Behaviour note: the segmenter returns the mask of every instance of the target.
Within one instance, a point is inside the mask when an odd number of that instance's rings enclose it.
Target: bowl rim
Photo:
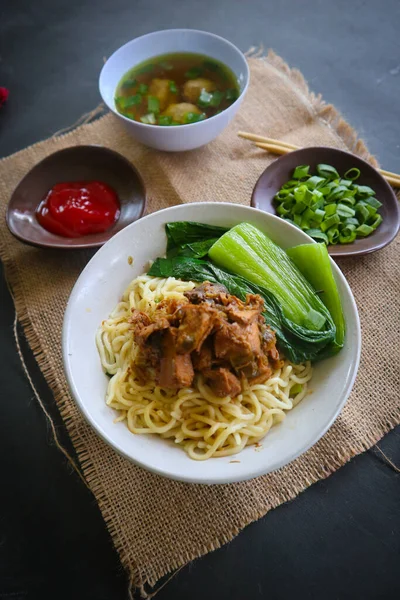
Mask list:
[[[78,144],[57,150],[33,165],[31,169],[22,177],[15,187],[11,195],[7,204],[5,217],[8,228],[12,235],[24,243],[31,246],[43,248],[49,248],[65,250],[77,250],[101,247],[111,239],[115,235],[144,216],[146,210],[148,198],[145,182],[140,172],[134,164],[129,161],[126,157],[115,150],[106,146],[99,144]],[[65,242],[38,242],[27,238],[21,235],[15,229],[12,222],[11,217],[13,210],[11,206],[14,196],[25,181],[29,177],[33,170],[37,168],[57,155],[74,151],[80,149],[87,149],[105,152],[113,155],[128,166],[137,178],[142,189],[143,195],[142,205],[139,216],[133,221],[114,234],[112,234],[112,226],[104,232],[104,235],[110,233],[111,235],[103,241],[92,242],[88,241],[79,243],[79,239],[91,237],[88,234],[79,238],[65,238],[65,240],[77,239],[77,244],[68,244]],[[40,227],[47,232],[40,223],[39,223]],[[57,236],[62,240],[62,236]]]
[[[248,89],[250,81],[250,71],[248,63],[244,54],[237,46],[225,38],[216,34],[202,30],[187,28],[176,28],[172,29],[163,29],[147,33],[132,39],[118,48],[112,53],[103,66],[100,72],[98,83],[99,91],[103,101],[109,109],[117,116],[123,119],[127,123],[133,123],[141,128],[150,128],[160,130],[169,130],[165,126],[154,124],[147,124],[128,118],[116,110],[105,98],[102,92],[102,87],[101,83],[103,74],[107,67],[107,62],[118,53],[135,41],[165,33],[172,33],[176,34],[184,32],[197,33],[203,34],[208,37],[212,37],[220,40],[230,47],[242,57],[245,68],[245,84],[238,97],[233,103],[221,112],[225,112],[236,105],[239,101],[241,102]],[[221,113],[195,123],[181,124],[177,127],[186,129],[200,126],[205,122],[210,122],[215,118],[220,116]]]
[[[160,467],[150,467],[138,457],[134,458],[124,449],[122,445],[106,432],[102,430],[81,398],[75,383],[68,355],[68,329],[72,314],[75,297],[79,296],[81,281],[84,281],[85,275],[93,262],[102,258],[103,253],[107,252],[106,243],[89,261],[77,279],[69,297],[64,315],[62,330],[62,356],[64,371],[70,392],[79,409],[89,424],[99,436],[121,456],[150,472],[170,479],[188,483],[205,484],[225,484],[249,480],[277,470],[291,463],[317,443],[330,428],[342,410],[352,390],[358,371],[360,360],[362,342],[360,320],[355,300],[348,282],[340,269],[330,257],[331,262],[338,277],[345,289],[355,317],[356,349],[351,376],[347,379],[346,384],[341,393],[342,399],[322,429],[314,435],[298,449],[291,452],[287,459],[277,459],[266,472],[262,467],[249,472],[244,476],[235,476],[234,472],[222,477],[218,476],[212,477],[206,475],[201,478],[196,476],[171,474],[167,469]],[[218,205],[225,208],[241,206],[237,204],[220,202],[198,202],[190,204],[202,207],[209,205],[214,206]],[[143,218],[149,220],[157,214],[168,212],[172,216],[176,210],[182,210],[182,205],[169,207],[148,215]],[[244,207],[265,218],[266,214],[272,221],[280,219],[275,215],[248,206]],[[305,243],[317,243],[303,232]],[[112,240],[128,228],[136,224],[132,223],[114,236]],[[298,229],[289,223],[284,224],[290,229]]]
[[[290,156],[299,154],[300,155],[307,151],[329,151],[335,154],[347,155],[349,157],[357,159],[369,169],[373,170],[376,176],[381,182],[387,194],[390,199],[390,203],[393,208],[396,217],[391,230],[386,239],[375,245],[362,249],[358,249],[352,244],[341,245],[341,248],[347,246],[346,250],[338,252],[336,245],[327,245],[328,251],[331,257],[342,258],[361,256],[380,250],[392,242],[398,233],[400,228],[400,207],[395,194],[392,188],[377,168],[363,158],[346,150],[329,146],[306,146],[289,152],[286,154],[278,157],[262,171],[253,188],[250,203],[251,207],[284,220],[276,214],[260,208],[260,204],[256,199],[259,193],[259,189],[269,170],[279,161],[283,162]],[[373,233],[368,239],[373,240]]]

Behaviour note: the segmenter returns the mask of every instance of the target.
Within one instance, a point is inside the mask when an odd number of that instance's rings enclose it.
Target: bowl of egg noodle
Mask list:
[[[315,243],[305,233],[276,216],[245,206],[222,203],[194,203],[169,208],[147,216],[128,226],[108,241],[93,257],[79,277],[69,299],[64,318],[62,347],[65,373],[73,398],[87,420],[101,438],[121,455],[145,469],[162,476],[191,483],[218,484],[247,480],[270,472],[287,465],[314,445],[329,429],[343,408],[354,383],[360,359],[361,335],[357,308],[350,288],[339,268],[330,258],[333,276],[337,286],[346,327],[344,344],[340,351],[318,361],[290,361],[284,351],[278,359],[269,346],[269,378],[242,379],[240,390],[222,386],[233,384],[240,378],[217,365],[212,372],[222,374],[213,381],[196,371],[185,383],[186,370],[182,369],[180,389],[166,389],[163,383],[166,374],[155,359],[148,370],[143,370],[144,348],[148,359],[155,347],[149,332],[165,335],[167,325],[154,324],[159,311],[172,303],[177,312],[166,318],[176,327],[184,309],[191,301],[193,310],[206,298],[206,311],[229,311],[233,298],[218,288],[197,287],[206,277],[194,281],[188,278],[149,276],[167,250],[166,224],[179,222],[200,223],[222,232],[243,224],[270,238],[272,242],[284,250],[298,245]],[[256,310],[257,297],[249,295],[245,300],[233,299],[241,311]],[[149,373],[157,372],[155,382]]]

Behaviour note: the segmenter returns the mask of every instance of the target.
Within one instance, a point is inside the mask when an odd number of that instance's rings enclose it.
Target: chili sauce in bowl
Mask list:
[[[118,220],[120,213],[120,204],[115,190],[106,183],[99,181],[75,181],[73,182],[57,183],[50,190],[37,209],[36,216],[42,227],[57,235],[70,238],[105,232]]]

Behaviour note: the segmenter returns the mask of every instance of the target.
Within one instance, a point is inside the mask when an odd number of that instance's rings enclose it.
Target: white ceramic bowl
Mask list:
[[[311,388],[313,392],[288,414],[282,423],[272,428],[263,441],[261,450],[256,451],[254,446],[246,447],[236,458],[239,462],[231,462],[235,457],[215,458],[204,461],[194,461],[179,447],[170,442],[154,436],[132,434],[124,422],[114,424],[115,412],[104,403],[108,379],[102,370],[95,342],[95,334],[102,320],[107,318],[131,280],[145,271],[148,261],[164,254],[166,249],[165,222],[187,220],[231,227],[244,221],[253,223],[284,248],[303,243],[314,242],[300,230],[277,217],[249,207],[223,203],[195,203],[169,208],[150,215],[128,226],[106,243],[93,257],[81,274],[71,294],[65,314],[62,343],[65,372],[72,394],[87,420],[104,440],[122,455],[152,472],[174,479],[190,482],[213,484],[246,480],[277,469],[289,463],[308,449],[327,431],[341,410],[352,388],[358,369],[361,345],[361,334],[358,314],[352,293],[343,275],[332,260],[332,267],[341,297],[347,325],[346,344],[339,354],[315,365]],[[128,255],[134,258],[133,265],[128,265]]]
[[[106,62],[101,72],[99,82],[99,90],[105,104],[123,123],[135,139],[144,144],[159,150],[170,151],[179,151],[190,150],[205,145],[219,135],[235,115],[243,99],[249,84],[249,70],[247,62],[242,52],[230,42],[219,36],[206,32],[188,29],[172,29],[154,32],[134,39],[117,50]],[[140,63],[155,56],[175,52],[190,52],[202,54],[221,61],[231,69],[238,79],[240,90],[240,96],[233,104],[219,114],[198,123],[171,127],[143,124],[125,117],[117,111],[115,103],[115,92],[118,84],[125,73]]]

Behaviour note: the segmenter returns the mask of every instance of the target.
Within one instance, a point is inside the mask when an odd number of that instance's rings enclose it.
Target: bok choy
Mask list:
[[[329,310],[336,327],[336,343],[340,348],[343,344],[345,335],[345,322],[338,289],[331,268],[329,255],[325,244],[321,243],[319,244],[307,244],[301,245],[288,249],[287,253],[304,276],[318,292],[321,299]]]
[[[216,265],[243,277],[253,283],[265,287],[272,292],[280,304],[285,315],[297,324],[313,330],[321,330],[330,318],[329,313],[313,288],[299,271],[283,249],[278,246],[266,235],[249,223],[241,223],[224,234],[209,250],[209,256]]]
[[[223,228],[188,222],[167,223],[166,228],[168,242],[166,258],[157,258],[148,272],[149,276],[170,277],[200,283],[206,281],[223,284],[230,293],[245,301],[247,294],[259,294],[264,300],[264,317],[267,324],[275,331],[279,349],[291,362],[298,363],[308,360],[315,361],[337,353],[344,339],[338,335],[335,343],[336,327],[328,309],[334,305],[322,302],[317,293],[285,252],[256,228],[244,222],[230,230]],[[331,269],[329,260],[314,263],[317,269]]]

